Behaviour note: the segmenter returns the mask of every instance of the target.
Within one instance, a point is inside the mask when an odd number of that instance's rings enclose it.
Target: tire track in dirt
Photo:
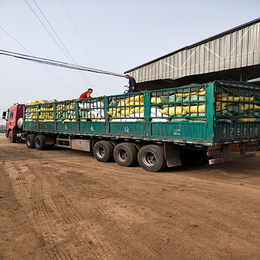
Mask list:
[[[41,166],[35,167],[33,161],[27,161],[26,165],[34,172],[34,178],[41,180],[42,195],[37,197],[43,200],[46,206],[45,210],[49,215],[49,221],[53,222],[49,231],[45,227],[47,244],[50,248],[49,255],[58,254],[55,247],[51,247],[51,245],[59,246],[60,239],[66,240],[68,236],[63,229],[69,230],[71,241],[78,244],[78,248],[74,249],[65,244],[62,248],[58,248],[61,256],[57,259],[70,259],[62,254],[67,250],[73,258],[77,253],[77,249],[87,246],[83,243],[87,243],[91,246],[86,250],[92,250],[97,253],[91,259],[125,259],[124,248],[128,253],[127,258],[137,259],[144,258],[157,259],[172,255],[187,259],[201,259],[206,244],[207,250],[213,251],[210,255],[212,259],[229,258],[231,251],[223,250],[234,245],[242,245],[240,249],[236,246],[237,252],[233,255],[234,259],[239,255],[245,257],[250,255],[248,251],[243,252],[244,249],[252,249],[252,257],[256,252],[258,246],[246,241],[240,227],[236,230],[231,222],[238,219],[232,213],[223,214],[227,208],[225,197],[232,198],[232,193],[222,193],[229,188],[238,195],[235,185],[225,179],[211,181],[185,175],[181,172],[177,173],[177,178],[169,177],[170,173],[162,173],[163,179],[158,178],[158,174],[149,173],[133,168],[123,168],[114,163],[110,164],[93,163],[94,157],[82,162],[82,156],[77,156],[72,162],[65,158],[60,157],[41,159]],[[255,191],[245,185],[240,192],[247,193],[249,204]],[[20,166],[26,162],[21,161],[15,168],[25,172]],[[211,194],[212,199],[204,200],[207,193]],[[174,233],[164,227],[172,225]],[[247,221],[253,227],[255,226],[250,217]],[[213,217],[204,211],[213,211]],[[25,180],[30,183],[33,177],[32,176]],[[196,240],[196,248],[190,246]],[[227,239],[230,232],[234,238]],[[258,229],[251,231],[256,235]],[[71,184],[63,186],[67,182],[71,182]],[[82,182],[75,180],[79,177]],[[237,201],[233,204],[238,207]],[[64,180],[60,177],[64,174]],[[117,237],[111,235],[117,233]],[[147,190],[151,194],[146,194]],[[219,208],[223,204],[223,209]],[[153,248],[154,243],[157,247]]]
[[[32,202],[32,209],[34,221],[36,222],[39,232],[42,236],[45,244],[46,249],[51,259],[72,259],[71,254],[64,244],[59,242],[64,239],[64,235],[59,225],[61,221],[57,216],[55,211],[54,202],[49,199],[50,195],[44,190],[44,177],[38,178],[37,176],[37,183],[36,181],[32,190],[33,197]]]
[[[247,245],[245,246],[252,249],[255,253],[258,249],[257,245],[253,246],[245,239],[240,237],[243,230],[238,226],[237,228],[232,222],[235,216],[229,212],[228,216],[223,210],[216,208],[216,206],[211,207],[205,200],[200,200],[198,197],[190,199],[190,195],[181,197],[179,194],[178,201],[174,199],[174,205],[177,210],[174,209],[169,211],[170,206],[169,203],[171,195],[158,196],[158,194],[153,194],[153,199],[145,201],[147,207],[153,204],[152,213],[157,215],[158,220],[162,212],[166,212],[170,217],[174,216],[175,226],[179,227],[179,231],[183,230],[187,231],[183,235],[183,239],[191,243],[194,236],[199,232],[203,234],[207,230],[211,230],[211,234],[217,232],[218,236],[228,238],[228,234],[233,233],[232,242],[242,245]],[[140,194],[132,190],[125,193],[125,186],[118,185],[117,191],[120,196],[129,199],[135,200],[136,204],[140,199]],[[98,181],[99,185],[108,188],[105,181],[102,182],[102,177],[104,172],[108,172],[109,164],[107,168],[96,166],[91,166],[91,167],[100,169],[96,176],[91,176],[94,180]],[[205,218],[201,219],[201,211],[192,210],[189,215],[190,210],[195,206],[193,205],[197,205],[199,209],[206,208],[215,214],[207,214],[208,222],[205,222]],[[109,214],[108,208],[104,208],[104,203],[100,204],[98,201],[94,203],[99,204],[100,212],[105,212]],[[207,240],[209,234],[205,233],[200,241],[202,248]],[[219,205],[225,201],[225,194],[221,198],[221,193],[217,200]],[[220,189],[216,188],[210,191],[217,194],[223,187],[223,183],[220,183],[221,187]],[[186,252],[185,245],[180,244],[176,245],[179,252],[181,248]],[[199,190],[195,188],[196,184],[185,188],[195,190],[198,194]],[[120,216],[114,225],[123,226],[124,222],[120,223]],[[214,251],[214,240],[213,243],[208,242],[208,246]],[[109,176],[109,178],[118,180],[119,176],[113,176]],[[210,181],[204,179],[203,181],[207,187]],[[225,219],[225,222],[221,222],[221,230],[219,224],[219,219]],[[166,203],[162,202],[165,196],[168,198]],[[231,185],[234,190],[234,184],[224,184],[228,187]],[[202,255],[191,252],[199,258]],[[113,173],[118,171],[113,165]],[[182,218],[185,214],[185,226],[182,219]],[[131,169],[126,171],[131,174],[132,170]],[[164,236],[160,239],[163,241],[165,239]],[[226,257],[225,251],[222,257]],[[77,165],[77,162],[72,164]],[[64,160],[63,163],[67,164]],[[194,182],[194,178],[191,178]],[[158,224],[162,226],[162,223]],[[178,240],[177,236],[175,240]],[[109,207],[111,207],[110,203]]]
[[[85,248],[85,251],[87,251],[91,259],[113,259],[114,255],[111,251],[111,245],[105,246],[104,247],[103,242],[100,241],[92,230],[92,227],[86,223],[86,218],[82,210],[83,207],[79,207],[76,203],[77,199],[74,198],[75,203],[69,204],[64,195],[62,188],[60,184],[60,180],[56,180],[51,174],[47,174],[44,178],[40,188],[35,188],[37,192],[41,188],[46,194],[44,195],[38,197],[45,197],[45,204],[49,203],[54,209],[56,215],[54,219],[61,219],[64,226],[70,231],[71,239],[76,240],[77,246],[81,246]],[[40,219],[39,215],[36,219]],[[31,164],[29,167],[33,167]],[[65,193],[68,193],[67,189]],[[59,233],[63,233],[60,230]],[[95,253],[91,252],[95,250]],[[40,172],[35,175],[39,174],[40,176]],[[49,194],[48,196],[45,195]],[[59,168],[56,169],[59,170]],[[48,240],[48,238],[45,239]]]
[[[65,197],[57,194],[53,199],[55,201],[57,209],[61,212],[63,217],[64,217],[64,221],[67,221],[77,233],[78,238],[82,234],[88,234],[88,237],[83,239],[89,241],[101,249],[102,255],[107,255],[107,259],[112,259],[115,255],[116,252],[119,253],[121,249],[119,249],[115,242],[111,244],[111,241],[107,241],[106,236],[101,239],[98,237],[102,237],[102,233],[99,231],[103,228],[98,224],[100,223],[92,220],[91,224],[84,223],[85,227],[77,224],[82,220],[82,216],[80,213],[83,205],[68,205]],[[110,225],[117,228],[114,228],[116,232],[119,232],[119,236],[122,241],[130,247],[133,252],[143,252],[139,257],[155,258],[156,252],[153,252],[148,248],[139,240],[136,241],[136,237],[131,237],[127,234],[128,230],[124,228],[125,222],[121,222],[115,219],[111,222],[111,219],[105,218],[106,214],[111,214],[107,207],[105,207],[97,202],[98,203],[92,203],[90,210],[94,216],[98,216],[106,221],[110,221]],[[56,186],[55,190],[60,190],[60,182],[58,178],[55,184],[55,178],[52,177],[52,190]],[[59,171],[59,167],[56,169],[51,168],[54,172]],[[59,160],[63,165],[63,160]],[[49,164],[52,160],[48,160]],[[67,194],[70,190],[66,190]],[[91,230],[96,230],[92,233]],[[82,189],[79,186],[78,189]],[[75,224],[73,227],[73,222]],[[98,235],[95,233],[98,232]],[[83,243],[86,245],[86,242]]]
[[[136,254],[135,257],[142,257],[154,259],[159,257],[158,252],[146,246],[141,240],[137,240],[135,236],[131,237],[129,234],[129,230],[123,227],[132,219],[128,217],[126,219],[121,217],[126,214],[119,214],[120,209],[116,210],[118,211],[111,212],[111,207],[116,208],[116,205],[112,206],[111,201],[109,204],[103,200],[103,202],[97,200],[91,204],[96,206],[91,209],[94,216],[98,215],[104,220],[101,222],[105,222],[109,221],[110,225],[114,227],[114,231],[119,234],[120,239],[124,241],[126,245],[130,248],[130,250]],[[122,197],[122,201],[125,199],[130,200],[130,195],[132,200],[133,198],[136,202],[140,201],[140,194],[134,194],[134,191],[129,194],[125,194],[125,190],[120,187],[117,188],[121,191],[115,191],[118,193],[118,197]],[[103,186],[99,188],[101,189],[108,188],[107,184],[106,184],[97,177],[92,177],[97,181],[99,186]],[[158,234],[156,234],[157,239],[160,240],[163,244],[167,244],[168,242],[167,238]],[[72,167],[72,165],[76,165],[78,163],[69,163],[65,160],[59,159],[59,161],[62,161],[62,164],[68,164],[67,167]],[[176,245],[175,241],[176,248],[180,249],[183,246],[180,244]],[[138,222],[144,222],[147,220],[139,218]],[[146,235],[153,234],[153,231],[148,231]],[[158,201],[158,205],[162,206],[162,202]],[[131,213],[135,218],[139,215]],[[113,171],[117,171],[121,173],[121,170],[117,170],[113,169]],[[138,256],[138,252],[142,252],[142,255]],[[160,209],[155,209],[161,214]],[[93,223],[92,225],[98,225],[98,223]],[[110,219],[106,218],[106,216],[110,216]],[[168,208],[168,204],[164,206]],[[105,167],[102,167],[103,172]],[[141,233],[142,229],[138,232]],[[82,189],[79,186],[78,189]],[[130,212],[126,213],[129,215]],[[97,175],[101,175],[101,173]],[[104,170],[107,171],[107,169]],[[176,239],[177,242],[177,236]]]
[[[114,259],[117,246],[111,244],[110,240],[108,243],[106,238],[100,240],[100,231],[103,227],[97,227],[94,222],[86,221],[86,217],[80,208],[83,208],[83,205],[78,205],[75,199],[73,205],[69,204],[66,199],[62,194],[52,194],[55,204],[56,208],[60,213],[63,217],[64,222],[68,225],[72,233],[74,233],[77,238],[79,243],[90,250],[94,248],[100,255],[95,256],[104,259]],[[56,184],[55,178],[52,178],[51,188],[60,191],[59,179]],[[92,212],[95,211],[95,205],[92,205],[91,210]]]
[[[7,161],[5,163],[5,170],[9,175],[12,182],[12,183],[16,197],[27,209],[29,213],[30,209],[31,211],[30,198],[31,198],[30,189],[31,182],[34,178],[30,173],[28,178],[26,177],[26,173],[28,170],[28,168],[24,167],[21,169],[16,163]]]
[[[56,222],[65,223],[74,229],[74,235],[73,239],[78,239],[83,246],[86,247],[91,259],[101,259],[100,255],[95,254],[91,252],[91,246],[88,241],[92,241],[90,237],[82,238],[81,233],[82,230],[76,231],[77,221],[83,218],[78,216],[78,210],[72,210],[67,204],[65,199],[60,199],[65,197],[60,194],[56,196],[51,195],[49,184],[46,182],[41,174],[37,174],[37,170],[34,169],[33,163],[29,163],[29,167],[21,164],[18,160],[17,162],[6,162],[6,171],[8,172],[12,182],[16,197],[20,201],[22,205],[26,207],[28,212],[32,212],[32,216],[36,224],[37,229],[43,237],[43,240],[47,248],[48,253],[51,259],[72,259],[70,253],[56,244],[58,235],[57,234],[55,239],[55,233],[63,233],[61,228],[55,224]],[[36,175],[32,174],[33,171]],[[57,232],[53,232],[54,229]]]
[[[42,178],[38,178],[32,173],[34,169],[30,169],[25,165],[20,164],[22,163],[10,162],[9,161],[5,163],[5,170],[8,172],[12,182],[16,198],[27,209],[28,213],[34,220],[36,229],[43,238],[44,243],[50,259],[55,259],[66,260],[72,259],[69,253],[64,246],[58,245],[53,237],[53,227],[55,230],[58,228],[53,226],[53,218],[49,212],[53,212],[53,208],[54,202],[49,200],[45,200],[45,193],[43,193]]]

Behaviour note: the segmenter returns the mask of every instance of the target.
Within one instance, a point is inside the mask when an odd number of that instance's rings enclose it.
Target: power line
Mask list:
[[[65,82],[53,72],[44,64],[42,65],[47,69],[56,77],[69,88],[73,91],[78,95],[80,93],[78,93],[73,89]],[[2,27],[0,26],[1,29],[7,34],[17,43],[25,50],[34,57],[32,53],[28,50],[21,44],[10,34]]]
[[[4,55],[12,57],[21,59],[49,65],[60,67],[77,70],[84,71],[92,72],[94,73],[103,74],[120,77],[124,77],[124,74],[121,74],[107,71],[93,68],[77,65],[49,59],[32,56],[22,54],[8,51],[2,50],[0,50],[0,55]]]
[[[59,41],[68,54],[68,55],[66,54],[54,37],[53,37],[48,29],[41,20],[40,18],[27,1],[28,0],[25,0],[26,3],[35,15],[37,18],[41,23],[48,33],[58,46],[59,48],[71,63],[72,63],[72,59],[76,65],[77,64],[68,50],[56,32],[53,27],[48,20],[40,8],[34,0],[33,0],[34,4],[35,4],[42,15],[47,22],[54,33],[59,40]],[[79,74],[85,82],[89,85],[94,89],[94,88],[85,75],[80,72],[78,72]]]
[[[62,0],[62,2],[65,8],[72,23],[79,38],[89,58],[92,64],[92,66],[96,67],[95,66],[95,65],[92,59],[91,58],[91,57],[82,38],[77,28],[75,23],[74,22],[70,13],[64,1],[65,0]],[[105,87],[105,86],[100,76],[99,77],[99,78],[104,87]]]

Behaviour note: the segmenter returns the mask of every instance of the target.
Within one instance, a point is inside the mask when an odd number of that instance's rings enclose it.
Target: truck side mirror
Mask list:
[[[4,119],[5,121],[7,113],[5,110],[2,115],[2,119]]]

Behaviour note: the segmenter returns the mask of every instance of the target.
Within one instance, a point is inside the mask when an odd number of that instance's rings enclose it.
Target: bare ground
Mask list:
[[[165,172],[159,173],[146,172],[140,167],[125,168],[113,163],[101,163],[88,153],[77,151],[57,149],[42,151],[27,148],[24,143],[11,144],[2,134],[0,140],[0,259],[145,259],[260,259],[260,152],[253,158],[211,166],[204,166],[196,168],[173,168]]]

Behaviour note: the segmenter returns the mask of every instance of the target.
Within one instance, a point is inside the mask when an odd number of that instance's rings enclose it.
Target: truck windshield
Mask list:
[[[8,111],[8,119],[13,118],[13,111]]]

